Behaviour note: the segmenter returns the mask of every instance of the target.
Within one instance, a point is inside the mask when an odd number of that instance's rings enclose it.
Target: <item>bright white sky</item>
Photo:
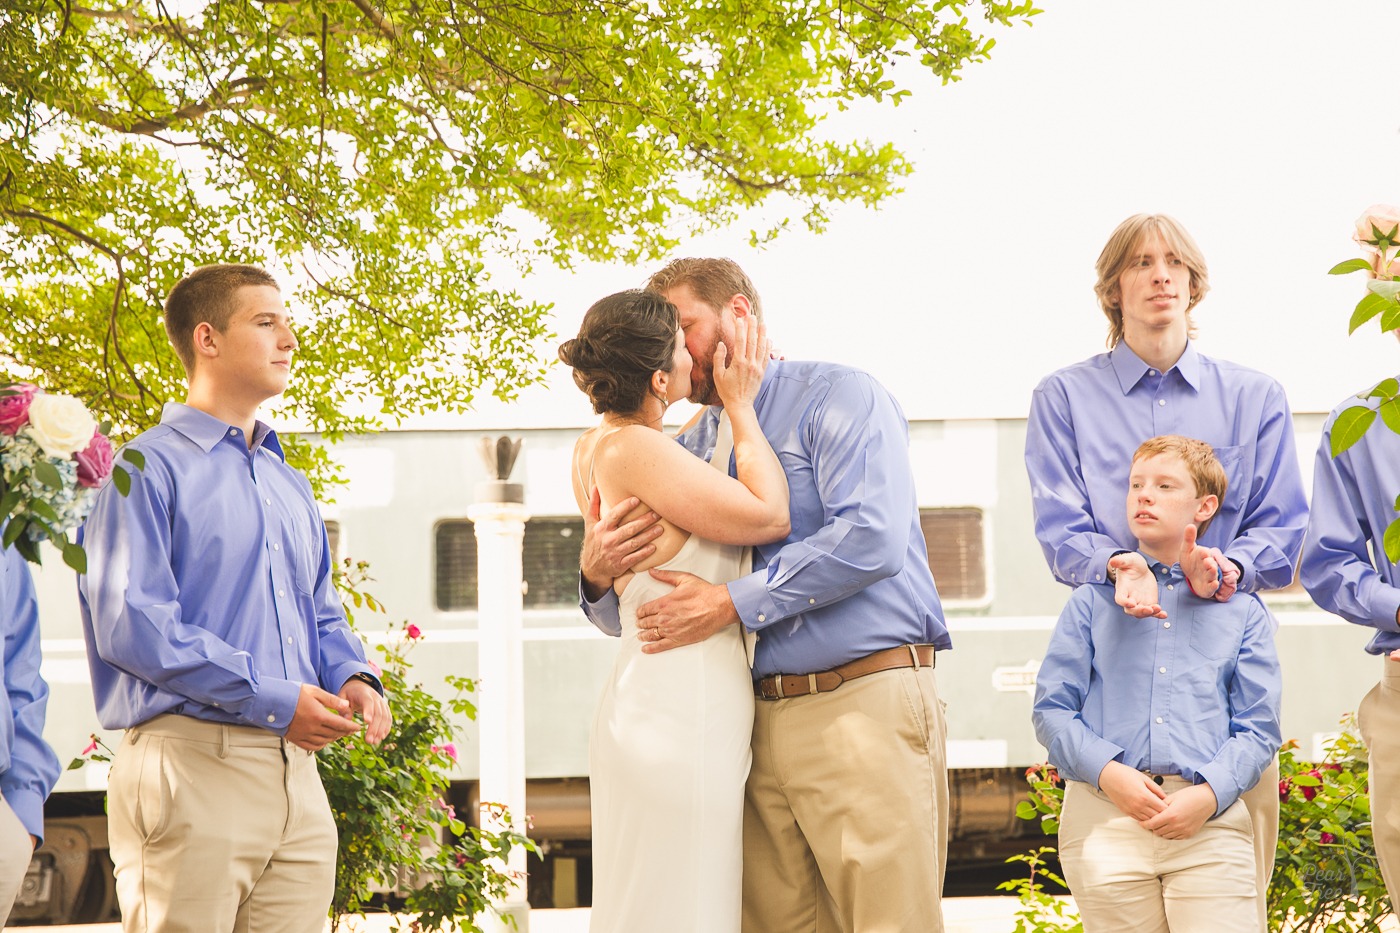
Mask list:
[[[1348,339],[1347,319],[1363,288],[1360,276],[1328,277],[1329,267],[1358,253],[1350,238],[1354,219],[1372,202],[1400,202],[1400,109],[1393,89],[1400,5],[1390,0],[1341,3],[1111,0],[1047,0],[1034,26],[1000,33],[990,61],[967,69],[961,82],[944,87],[920,75],[911,102],[846,118],[857,134],[896,141],[917,166],[904,191],[881,210],[839,208],[827,234],[790,233],[759,252],[747,247],[747,225],[683,245],[677,255],[728,255],[746,267],[763,297],[772,334],[788,357],[835,360],[870,370],[894,392],[911,419],[1023,417],[1031,390],[1045,373],[1103,350],[1105,323],[1092,292],[1094,261],[1115,224],[1133,212],[1169,212],[1191,229],[1209,261],[1213,290],[1196,312],[1202,351],[1266,371],[1282,381],[1296,411],[1321,411],[1400,368],[1400,346],[1372,326]],[[648,269],[594,265],[567,272],[542,269],[518,284],[526,295],[555,304],[554,328],[561,338],[575,333],[586,306],[605,293],[640,284]],[[549,389],[531,390],[512,406],[483,402],[478,413],[451,426],[501,428],[592,424],[594,417],[561,365]]]

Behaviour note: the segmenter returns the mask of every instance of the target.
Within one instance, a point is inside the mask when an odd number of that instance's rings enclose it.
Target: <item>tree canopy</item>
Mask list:
[[[822,115],[859,100],[898,101],[905,93],[894,65],[911,59],[946,83],[992,49],[985,25],[1026,23],[1036,12],[1028,0],[256,0],[3,0],[0,23],[0,273],[6,325],[0,329],[0,365],[82,397],[128,433],[158,421],[160,402],[180,394],[184,376],[164,340],[158,308],[172,284],[196,265],[219,261],[257,262],[290,274],[302,339],[289,410],[325,434],[372,429],[380,419],[436,409],[463,410],[479,391],[506,397],[543,374],[544,308],[519,294],[493,287],[483,259],[502,255],[520,263],[654,259],[685,235],[729,223],[739,211],[776,197],[816,229],[833,201],[877,202],[893,192],[909,164],[889,143],[823,138]]]

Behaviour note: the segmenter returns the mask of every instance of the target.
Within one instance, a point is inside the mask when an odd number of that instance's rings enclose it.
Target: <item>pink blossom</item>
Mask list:
[[[99,431],[95,431],[88,447],[73,454],[78,466],[77,475],[79,484],[88,488],[98,488],[110,475],[113,468],[113,451],[110,441]]]
[[[1309,786],[1305,786],[1300,788],[1306,801],[1312,801],[1318,792],[1318,787]],[[1322,774],[1316,769],[1312,769],[1307,773],[1311,776],[1316,778],[1320,781],[1324,780]]]
[[[95,734],[90,738],[92,739],[89,745],[85,747],[81,754],[85,756],[89,755],[96,751],[98,744]]]
[[[406,634],[409,639],[416,640],[422,636],[422,631],[416,624],[410,623],[406,629]]]
[[[465,867],[468,862],[467,856],[461,852],[457,852],[453,854],[458,867]]]
[[[435,753],[440,753],[444,754],[455,763],[458,759],[458,753],[454,743],[449,742],[442,745],[435,745],[431,746],[431,751]]]
[[[1324,845],[1330,845],[1335,843],[1336,839],[1335,835],[1329,832],[1322,832],[1320,836],[1320,842]]]
[[[1291,792],[1293,786],[1290,781],[1285,779],[1278,782],[1278,788],[1279,798],[1281,802],[1287,799]]]
[[[31,403],[38,390],[36,385],[25,383],[17,383],[6,387],[11,394],[0,396],[0,432],[13,435],[28,423],[28,414]]]
[[[379,665],[371,659],[367,659],[367,664],[374,675],[378,678],[382,678],[382,671]]]

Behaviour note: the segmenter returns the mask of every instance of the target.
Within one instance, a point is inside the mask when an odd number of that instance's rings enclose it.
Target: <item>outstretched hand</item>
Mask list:
[[[1189,524],[1185,530],[1179,561],[1182,571],[1193,594],[1202,598],[1214,597],[1223,582],[1223,572],[1218,551],[1200,545],[1197,540],[1198,534],[1196,526]]]
[[[1150,569],[1144,556],[1137,552],[1123,552],[1112,557],[1107,564],[1115,574],[1115,601],[1127,614],[1136,618],[1167,618],[1167,614],[1158,603],[1159,592],[1156,580]]]

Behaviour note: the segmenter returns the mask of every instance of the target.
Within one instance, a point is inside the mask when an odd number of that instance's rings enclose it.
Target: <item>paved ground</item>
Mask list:
[[[1015,899],[991,897],[987,898],[950,898],[945,900],[945,917],[946,933],[1005,933],[1014,927],[1013,913],[1016,903]],[[531,913],[529,933],[587,933],[589,911],[585,909],[570,910],[538,910]],[[115,924],[31,928],[37,933],[117,933],[120,927]],[[345,933],[383,933],[390,929],[387,917],[373,917],[354,924],[349,930],[342,928]]]
[[[1014,927],[1014,912],[1018,902],[1014,898],[986,897],[982,898],[950,898],[944,900],[946,933],[1009,933]],[[570,910],[540,910],[531,912],[529,933],[587,933],[589,911],[585,909]],[[39,927],[31,929],[53,933],[118,933],[119,927],[115,923],[83,926]],[[384,933],[391,928],[386,917],[367,918],[344,929],[342,933]],[[1393,916],[1380,928],[1388,933],[1400,933],[1400,923]]]

